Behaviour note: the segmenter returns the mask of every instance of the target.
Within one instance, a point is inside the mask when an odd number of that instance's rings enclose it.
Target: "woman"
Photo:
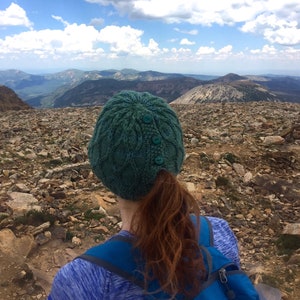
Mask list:
[[[117,235],[133,238],[134,248],[139,250],[144,260],[145,289],[102,267],[83,259],[78,258],[60,269],[54,280],[49,300],[66,299],[144,299],[148,282],[156,278],[161,289],[173,298],[179,293],[187,299],[191,299],[197,295],[206,274],[205,266],[198,244],[198,226],[193,223],[190,217],[192,211],[199,216],[197,201],[177,182],[176,176],[180,171],[184,158],[184,151],[182,131],[179,121],[175,113],[165,101],[148,93],[139,93],[131,91],[124,91],[114,96],[107,102],[99,116],[88,150],[89,159],[94,173],[108,189],[117,195],[122,219],[122,229]],[[239,266],[239,258],[237,240],[225,220],[209,217],[213,230],[215,247]]]

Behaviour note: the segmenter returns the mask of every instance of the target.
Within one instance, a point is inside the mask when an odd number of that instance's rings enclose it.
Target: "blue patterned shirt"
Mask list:
[[[117,299],[140,300],[144,299],[143,290],[139,287],[127,280],[109,271],[104,268],[85,260],[77,259],[70,262],[61,268],[55,276],[50,294],[47,300],[113,300]],[[212,225],[214,240],[214,246],[228,258],[233,261],[239,266],[240,264],[237,240],[233,232],[226,221],[222,219],[213,217],[208,217]],[[128,231],[121,230],[118,234],[126,236],[131,235]]]

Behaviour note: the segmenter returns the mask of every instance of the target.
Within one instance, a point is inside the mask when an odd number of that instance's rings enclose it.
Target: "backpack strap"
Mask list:
[[[199,244],[204,260],[205,265],[207,272],[207,278],[205,279],[208,279],[214,268],[213,263],[212,257],[210,252],[209,249],[214,249],[213,246],[214,243],[213,238],[213,232],[211,223],[207,217],[203,216],[199,216],[191,215],[191,219],[197,230],[197,227],[198,223],[200,227],[199,230],[199,234],[198,241],[199,239]]]
[[[143,274],[139,271],[143,268],[142,264],[138,265],[136,258],[142,257],[137,249],[133,249],[132,244],[133,240],[132,238],[119,235],[116,235],[104,243],[96,246],[89,249],[83,254],[77,257],[91,262],[104,268],[143,288],[144,288]]]
[[[213,236],[213,232],[211,223],[207,217],[205,216],[197,216],[193,214],[190,217],[196,228],[197,228],[197,223],[198,221],[200,226],[199,235],[199,245],[202,246],[209,247],[213,247],[214,245]]]

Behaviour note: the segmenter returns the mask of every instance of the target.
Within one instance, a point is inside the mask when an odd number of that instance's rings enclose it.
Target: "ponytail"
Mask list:
[[[165,170],[159,172],[153,187],[149,193],[140,200],[140,206],[133,219],[134,229],[134,233],[137,237],[135,246],[139,248],[145,260],[145,285],[151,280],[155,278],[160,282],[161,289],[174,297],[178,293],[183,294],[187,297],[194,297],[198,293],[205,274],[205,268],[198,243],[198,236],[199,230],[196,230],[195,226],[190,218],[191,210],[199,216],[199,208],[197,202],[189,192],[181,186],[175,176]]]

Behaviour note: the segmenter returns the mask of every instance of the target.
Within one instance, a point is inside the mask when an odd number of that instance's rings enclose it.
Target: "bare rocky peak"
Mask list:
[[[237,74],[233,73],[229,73],[225,75],[212,80],[211,81],[211,82],[216,83],[229,83],[235,81],[247,79],[247,77],[241,76]]]
[[[233,87],[229,85],[219,84],[209,84],[200,86],[194,88],[174,101],[172,102],[175,104],[193,104],[207,102],[211,103],[226,102],[237,102],[243,98],[243,93],[239,91]]]
[[[5,86],[1,85],[0,86],[0,112],[2,112],[10,110],[18,110],[31,109],[31,108],[27,103],[23,102],[13,90]]]
[[[210,103],[227,102],[238,102],[261,101],[279,101],[278,97],[274,94],[270,92],[264,87],[249,80],[245,79],[230,81],[231,76],[228,81],[224,81],[213,83],[205,84],[194,88],[176,99],[173,103],[178,104]]]

